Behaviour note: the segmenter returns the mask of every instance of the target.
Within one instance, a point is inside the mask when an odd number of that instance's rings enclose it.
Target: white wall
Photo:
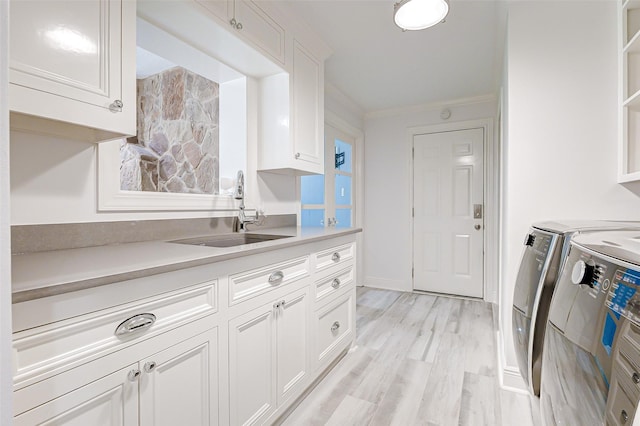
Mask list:
[[[113,221],[221,216],[211,211],[137,212],[98,212],[97,207],[97,145],[89,143],[21,132],[11,132],[11,225]],[[247,131],[247,208],[263,208],[267,215],[286,214],[296,214],[299,208],[297,197],[295,177],[269,174],[257,175],[257,103],[255,95],[257,88],[254,79],[249,79],[247,114],[249,123]],[[222,215],[231,216],[234,212],[227,212]]]
[[[561,1],[539,2],[510,2],[508,22],[506,58],[507,62],[505,132],[503,213],[502,234],[501,330],[504,340],[503,369],[512,371],[517,367],[511,336],[511,315],[513,288],[522,249],[523,236],[532,222],[553,219],[640,219],[640,184],[620,185],[616,183],[617,127],[617,84],[616,2]]]
[[[365,121],[365,154],[364,169],[366,186],[365,190],[364,215],[365,244],[363,248],[364,254],[364,283],[368,286],[404,291],[412,291],[411,265],[412,261],[411,224],[411,177],[410,172],[412,143],[407,134],[407,129],[411,127],[441,124],[445,122],[439,117],[443,105],[431,105],[402,110],[373,113],[368,114]],[[473,101],[469,100],[461,103],[451,103],[445,106],[452,111],[451,118],[446,123],[494,117],[496,110],[496,101],[491,98],[483,98]]]

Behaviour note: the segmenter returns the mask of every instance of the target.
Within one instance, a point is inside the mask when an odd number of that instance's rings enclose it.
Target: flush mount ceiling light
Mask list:
[[[444,20],[449,10],[449,5],[447,0],[402,0],[394,5],[394,21],[397,26],[404,30],[421,30],[431,27]]]

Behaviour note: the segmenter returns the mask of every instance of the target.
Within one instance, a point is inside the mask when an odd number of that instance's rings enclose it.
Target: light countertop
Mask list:
[[[223,248],[202,246],[163,241],[156,241],[109,245],[92,247],[18,254],[12,256],[12,298],[14,303],[117,282],[240,257],[360,232],[361,228],[313,228],[286,227],[250,231],[254,234],[287,235],[292,237],[268,241]]]

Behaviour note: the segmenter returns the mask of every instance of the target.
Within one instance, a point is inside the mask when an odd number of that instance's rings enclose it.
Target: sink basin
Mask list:
[[[195,245],[214,247],[230,247],[276,240],[284,238],[289,238],[292,236],[282,235],[272,235],[249,233],[235,233],[233,234],[225,234],[217,236],[213,236],[198,238],[173,241],[175,243]]]

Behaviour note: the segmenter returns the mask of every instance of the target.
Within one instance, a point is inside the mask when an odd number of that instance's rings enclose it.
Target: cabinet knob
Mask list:
[[[336,262],[340,261],[341,256],[340,255],[338,252],[334,252],[331,258],[332,261]]]
[[[144,364],[144,371],[148,373],[152,372],[156,367],[156,363],[155,361],[151,361]]]
[[[120,100],[116,100],[109,105],[109,110],[112,112],[121,112],[123,107],[123,102]]]
[[[268,281],[269,284],[274,285],[280,284],[284,278],[284,274],[283,271],[279,270],[274,272],[269,276]]]
[[[229,22],[231,26],[235,27],[238,23],[236,19],[234,18],[232,18]]]
[[[332,283],[331,286],[335,289],[336,289],[340,286],[341,282],[340,279],[336,278],[335,278]]]
[[[235,27],[238,30],[242,30],[243,28],[243,27],[242,23],[238,22]]]
[[[300,153],[296,153],[295,155],[295,159],[299,159],[301,155]]]
[[[340,327],[340,323],[337,321],[336,321],[332,324],[331,328],[331,332],[337,332]]]
[[[133,382],[138,380],[139,376],[141,375],[141,371],[138,369],[134,369],[130,371],[129,370],[128,376],[127,376],[129,380]]]
[[[640,383],[640,375],[636,372],[634,372],[632,376],[632,381],[636,384]]]

